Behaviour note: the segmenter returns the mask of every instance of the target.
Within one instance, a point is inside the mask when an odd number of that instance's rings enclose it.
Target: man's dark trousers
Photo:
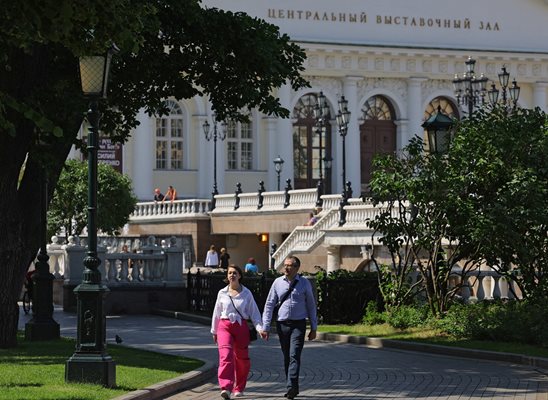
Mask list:
[[[298,393],[299,389],[299,376],[301,361],[301,355],[304,344],[306,328],[306,320],[290,320],[277,322],[277,332],[279,337],[280,343],[284,358],[284,365],[287,382],[287,390],[292,389]]]

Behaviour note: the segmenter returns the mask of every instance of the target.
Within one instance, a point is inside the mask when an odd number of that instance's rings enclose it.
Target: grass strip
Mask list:
[[[548,358],[548,349],[543,347],[513,342],[503,342],[484,340],[477,340],[459,339],[453,338],[436,329],[426,328],[411,328],[403,330],[399,330],[392,327],[387,324],[373,325],[356,324],[354,325],[318,325],[318,331],[328,333],[373,337],[414,342],[472,349],[511,353],[537,357],[544,357]]]
[[[32,342],[24,341],[23,336],[19,335],[18,339],[19,347],[11,349],[0,349],[0,399],[21,400],[44,400],[48,399],[63,400],[96,400],[111,399],[125,393],[140,389],[196,369],[203,365],[203,361],[114,345],[108,345],[108,353],[116,361],[116,379],[117,387],[110,389],[98,385],[66,383],[64,379],[66,361],[74,353],[75,340],[64,338],[54,341]]]

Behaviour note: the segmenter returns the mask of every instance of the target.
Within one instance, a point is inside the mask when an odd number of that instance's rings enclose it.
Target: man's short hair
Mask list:
[[[300,268],[301,262],[299,258],[295,256],[290,256],[286,258],[292,260],[292,264],[297,268]]]

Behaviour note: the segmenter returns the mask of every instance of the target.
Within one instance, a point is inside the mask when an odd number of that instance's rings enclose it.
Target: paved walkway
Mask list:
[[[391,349],[373,349],[360,345],[313,341],[305,344],[301,374],[301,393],[298,399],[306,400],[319,399],[398,399],[443,400],[484,399],[548,400],[548,371],[538,368],[504,362],[485,361]],[[190,322],[156,316],[122,315],[107,318],[107,343],[113,343],[115,333],[122,337],[125,345],[205,360],[209,369],[213,368],[217,360],[217,351],[206,326]],[[282,399],[284,394],[282,360],[276,336],[272,336],[269,342],[259,340],[251,346],[252,369],[246,393],[245,399],[261,399],[265,400]],[[207,383],[165,398],[172,400],[195,400],[220,399],[216,378],[210,378]],[[60,323],[62,336],[75,336],[76,315],[55,309],[54,319]],[[29,318],[22,314],[20,322],[21,328]]]

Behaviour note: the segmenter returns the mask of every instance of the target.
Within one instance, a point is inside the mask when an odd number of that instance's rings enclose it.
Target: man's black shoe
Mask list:
[[[294,399],[299,393],[300,392],[296,389],[292,388],[291,389],[290,388],[286,394],[284,394],[284,397],[288,398],[290,400]]]

